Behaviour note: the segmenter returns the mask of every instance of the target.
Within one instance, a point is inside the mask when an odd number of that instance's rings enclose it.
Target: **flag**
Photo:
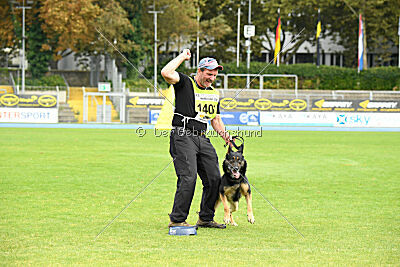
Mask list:
[[[319,38],[321,31],[321,25],[320,16],[318,12],[318,19],[317,28],[316,35],[316,39],[320,39]]]
[[[279,67],[279,53],[281,49],[281,43],[280,39],[281,39],[280,35],[281,31],[281,25],[280,12],[278,8],[278,21],[276,29],[275,42],[274,60],[274,64],[275,62]]]
[[[320,9],[318,9],[318,16],[317,29],[316,33],[317,47],[317,66],[321,65],[320,64],[320,51],[319,53],[320,47],[319,38],[321,31],[321,24],[320,13]]]
[[[363,27],[362,15],[360,13],[359,18],[359,30],[358,47],[358,71],[359,73],[362,69],[363,71],[363,62],[364,50],[363,39],[364,37],[363,30],[364,32]]]
[[[321,22],[319,19],[317,26],[316,38],[318,39],[320,35],[321,31]]]

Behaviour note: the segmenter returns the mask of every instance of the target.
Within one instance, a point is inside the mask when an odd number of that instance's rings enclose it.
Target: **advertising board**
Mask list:
[[[305,112],[301,113],[295,112],[260,112],[260,125],[268,125],[272,126],[276,125],[287,126],[320,126],[343,127],[400,127],[400,113],[364,113],[342,112]]]
[[[31,123],[58,123],[58,109],[57,104],[58,100],[56,95],[25,94],[18,95],[12,94],[4,94],[0,96],[0,122],[8,122]]]

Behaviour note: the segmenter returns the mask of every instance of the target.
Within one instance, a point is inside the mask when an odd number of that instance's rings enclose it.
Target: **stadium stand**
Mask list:
[[[4,93],[12,94],[14,93],[13,88],[12,86],[6,85],[0,85],[0,94],[6,94]]]
[[[78,122],[81,123],[83,122],[83,87],[70,87],[69,98],[67,102],[73,111]],[[97,106],[103,104],[103,98],[100,96],[91,96],[88,100],[88,122],[97,122]],[[106,99],[106,105],[111,105],[111,122],[119,122],[118,113],[115,108],[108,96]],[[98,92],[98,87],[85,87],[85,92]]]

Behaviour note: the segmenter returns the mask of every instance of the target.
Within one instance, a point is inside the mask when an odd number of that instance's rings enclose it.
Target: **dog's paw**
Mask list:
[[[231,224],[231,221],[229,217],[227,218],[226,216],[224,219],[224,223],[227,225]]]
[[[254,214],[250,214],[249,216],[248,214],[248,223],[249,221],[252,225],[253,224],[255,223],[255,219],[253,215]]]
[[[234,226],[238,226],[239,225],[235,222],[232,222],[233,227]]]

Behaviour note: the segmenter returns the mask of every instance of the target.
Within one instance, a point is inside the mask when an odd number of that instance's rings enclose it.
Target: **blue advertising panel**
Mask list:
[[[221,112],[220,116],[225,125],[256,125],[256,126],[260,125],[260,115],[258,111],[249,111],[247,112]],[[161,111],[162,110],[150,110],[149,119],[149,123],[154,124],[156,124],[158,118]]]
[[[156,124],[158,118],[160,114],[161,110],[150,110],[149,119],[151,121],[148,121],[152,124]]]
[[[259,125],[259,112],[257,111],[249,111],[247,112],[221,112],[220,116],[221,116],[222,120],[225,125]]]

